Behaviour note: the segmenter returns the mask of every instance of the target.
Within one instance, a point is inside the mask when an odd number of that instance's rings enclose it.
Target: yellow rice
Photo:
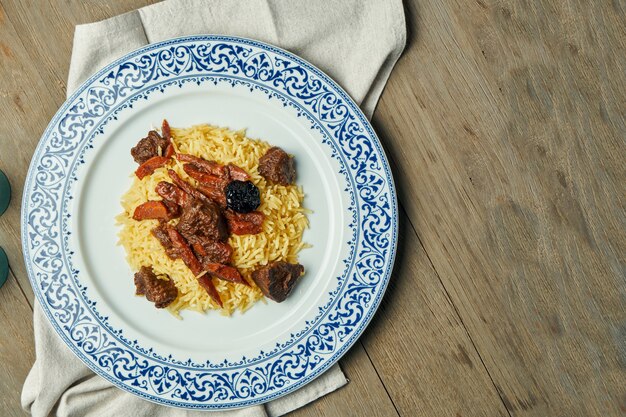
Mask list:
[[[285,186],[270,184],[258,173],[258,160],[271,147],[267,142],[247,138],[244,131],[232,131],[228,129],[209,125],[198,125],[183,129],[172,129],[172,138],[177,152],[190,154],[224,164],[233,163],[246,170],[252,176],[251,180],[260,189],[261,205],[258,210],[265,214],[262,233],[254,235],[232,235],[228,242],[233,248],[233,263],[251,285],[250,287],[217,279],[213,279],[224,305],[221,313],[229,315],[237,309],[244,311],[264,296],[251,280],[251,271],[276,259],[296,263],[298,252],[307,245],[301,241],[303,232],[308,225],[306,210],[302,206],[304,195],[301,187],[295,185]],[[180,259],[170,260],[158,240],[151,235],[151,230],[158,224],[157,220],[136,221],[131,218],[136,207],[148,200],[161,200],[154,188],[161,181],[172,182],[167,173],[167,168],[173,169],[184,179],[195,185],[195,181],[183,171],[181,162],[174,160],[165,167],[157,169],[153,174],[140,180],[133,174],[133,182],[129,190],[122,196],[121,205],[125,211],[115,218],[121,227],[119,242],[125,249],[128,263],[135,272],[145,265],[151,265],[157,275],[166,274],[175,282],[180,295],[167,309],[177,317],[180,310],[187,309],[203,312],[220,308],[199,285],[196,278]]]

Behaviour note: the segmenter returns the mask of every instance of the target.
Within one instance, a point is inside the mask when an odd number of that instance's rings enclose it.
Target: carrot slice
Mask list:
[[[165,158],[171,158],[174,154],[175,152],[174,147],[170,142],[166,148],[164,155]]]
[[[208,263],[204,265],[208,273],[220,279],[236,283],[246,285],[250,285],[243,278],[238,270],[234,267],[226,265],[215,263]]]
[[[171,130],[169,124],[165,118],[162,123],[161,133],[163,138],[167,140],[168,144],[164,150],[163,155],[163,156],[167,158],[171,158],[174,155],[175,151],[172,143],[171,136]]]
[[[187,243],[184,238],[177,230],[170,226],[169,225],[166,229],[168,236],[185,264],[191,271],[195,276],[199,275],[202,271],[202,266]]]
[[[227,168],[230,178],[234,180],[245,181],[246,181],[250,179],[250,175],[244,170],[236,165],[231,163],[227,164]]]
[[[146,176],[151,175],[156,169],[165,165],[169,160],[169,158],[158,156],[154,156],[139,166],[135,173],[138,178],[142,179]]]
[[[217,162],[213,161],[206,160],[202,158],[187,154],[177,154],[176,156],[179,161],[191,163],[197,165],[200,169],[209,174],[224,178],[227,177],[228,173],[225,167]]]
[[[203,171],[196,165],[192,163],[187,163],[183,165],[183,169],[188,175],[204,185],[207,185],[212,187],[221,188],[225,187],[226,183],[225,179],[221,177],[215,175],[209,174]]]
[[[207,292],[210,297],[223,309],[223,304],[221,300],[218,292],[214,285],[210,276],[204,275],[197,279],[199,283]]]
[[[169,201],[183,207],[187,206],[190,202],[192,198],[190,195],[179,187],[171,183],[164,181],[160,181],[155,188],[155,191],[162,197],[164,201]]]
[[[152,219],[169,220],[171,212],[167,207],[162,201],[148,201],[136,207],[133,215],[133,219],[139,221],[148,219]]]
[[[230,232],[237,235],[256,234],[262,232],[263,228],[264,214],[258,211],[254,211],[249,213],[238,213],[231,210],[227,210],[224,212]]]
[[[197,188],[200,192],[219,205],[220,207],[225,208],[227,207],[227,202],[225,193],[223,189],[221,190],[213,187],[207,186],[200,184]]]
[[[229,264],[231,261],[233,250],[231,246],[227,243],[217,241],[207,240],[202,243],[194,243],[192,247],[195,253],[204,265],[208,262],[223,264]],[[208,260],[204,259],[208,257]]]
[[[206,196],[199,191],[190,184],[182,179],[176,172],[169,168],[168,174],[175,184],[185,192],[193,197],[201,200],[206,202],[211,200]]]
[[[168,140],[168,142],[171,138],[171,130],[169,124],[165,118],[162,123],[162,127],[161,132],[163,138]]]

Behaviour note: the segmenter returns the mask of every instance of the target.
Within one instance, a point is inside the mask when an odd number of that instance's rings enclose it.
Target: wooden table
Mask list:
[[[292,414],[296,416],[617,416],[626,413],[626,28],[626,5],[618,0],[590,5],[583,1],[453,0],[429,1],[407,0],[408,45],[389,81],[373,120],[393,166],[401,204],[400,244],[393,277],[379,312],[362,338],[340,363],[351,381],[346,387]],[[21,255],[19,217],[22,188],[31,155],[46,125],[63,101],[74,25],[112,16],[144,5],[147,1],[76,1],[30,2],[0,0],[0,167],[9,175],[14,191],[11,207],[0,219],[0,244],[9,254],[12,274],[0,293],[0,409],[4,416],[23,415],[19,402],[22,384],[34,359],[31,312],[34,299]]]

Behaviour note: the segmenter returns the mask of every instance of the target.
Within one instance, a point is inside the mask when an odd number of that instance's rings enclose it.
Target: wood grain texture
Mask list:
[[[426,251],[481,356],[510,415],[618,416],[626,411],[625,210],[625,55],[624,8],[618,1],[589,8],[586,3],[573,1],[547,2],[477,0],[473,2],[408,2],[408,20],[412,27],[411,42],[389,82],[375,118],[375,125],[397,167],[402,201]]]
[[[384,299],[379,310],[362,338],[363,343],[400,415],[405,416],[433,416],[437,415],[456,416],[507,416],[507,412],[451,301],[423,249],[409,221],[402,211],[400,218],[400,234],[395,269]]]
[[[358,415],[363,416],[616,416],[626,414],[626,31],[626,6],[618,0],[590,6],[583,1],[449,0],[434,2],[407,0],[408,48],[392,73],[373,122],[391,159],[403,211],[398,258],[387,296],[363,338],[340,362],[351,384],[293,413],[298,416]],[[21,194],[29,160],[41,134],[63,100],[74,25],[114,16],[151,2],[142,0],[101,2],[60,1],[28,2],[0,0],[0,119],[0,167],[10,176],[14,198],[8,211],[0,218],[0,244],[8,253],[14,274],[0,291],[0,375],[0,406],[3,415],[22,415],[19,403],[20,388],[34,358],[30,304],[34,300],[20,252],[19,217]]]
[[[14,276],[10,274],[7,281],[0,291],[0,405],[1,415],[8,417],[25,415],[20,406],[21,388],[34,360],[32,316],[32,311],[18,285]]]
[[[0,220],[0,241],[5,248],[11,264],[20,285],[32,304],[34,296],[27,277],[21,252],[20,235],[20,208],[23,186],[31,157],[41,135],[52,117],[65,100],[67,75],[75,24],[100,20],[146,5],[149,1],[139,0],[132,2],[111,2],[107,3],[74,1],[67,5],[56,2],[22,2],[4,1],[0,2],[0,90],[0,119],[11,123],[0,123],[0,134],[2,150],[0,154],[0,167],[7,173],[13,189],[13,197],[9,209]]]
[[[395,417],[399,416],[392,401],[388,395],[361,343],[357,342],[340,361],[341,367],[350,381],[347,385],[335,392],[325,396],[289,414],[290,417],[352,416]]]
[[[0,243],[6,251],[11,267],[19,281],[22,288],[32,303],[34,296],[27,278],[22,256],[20,238],[20,206],[24,180],[32,154],[45,125],[45,120],[52,117],[57,102],[49,98],[50,90],[37,71],[37,67],[31,65],[32,59],[26,50],[5,10],[3,5],[0,6],[0,70],[2,75],[0,79],[0,119],[4,121],[0,126],[1,149],[0,156],[0,167],[6,174],[12,186],[12,198],[9,207],[0,219]]]

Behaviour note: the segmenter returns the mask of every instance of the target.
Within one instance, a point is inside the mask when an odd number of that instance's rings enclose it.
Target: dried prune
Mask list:
[[[258,188],[250,181],[244,181],[234,180],[227,185],[225,191],[228,208],[240,213],[248,213],[257,209],[260,204],[260,194]]]

